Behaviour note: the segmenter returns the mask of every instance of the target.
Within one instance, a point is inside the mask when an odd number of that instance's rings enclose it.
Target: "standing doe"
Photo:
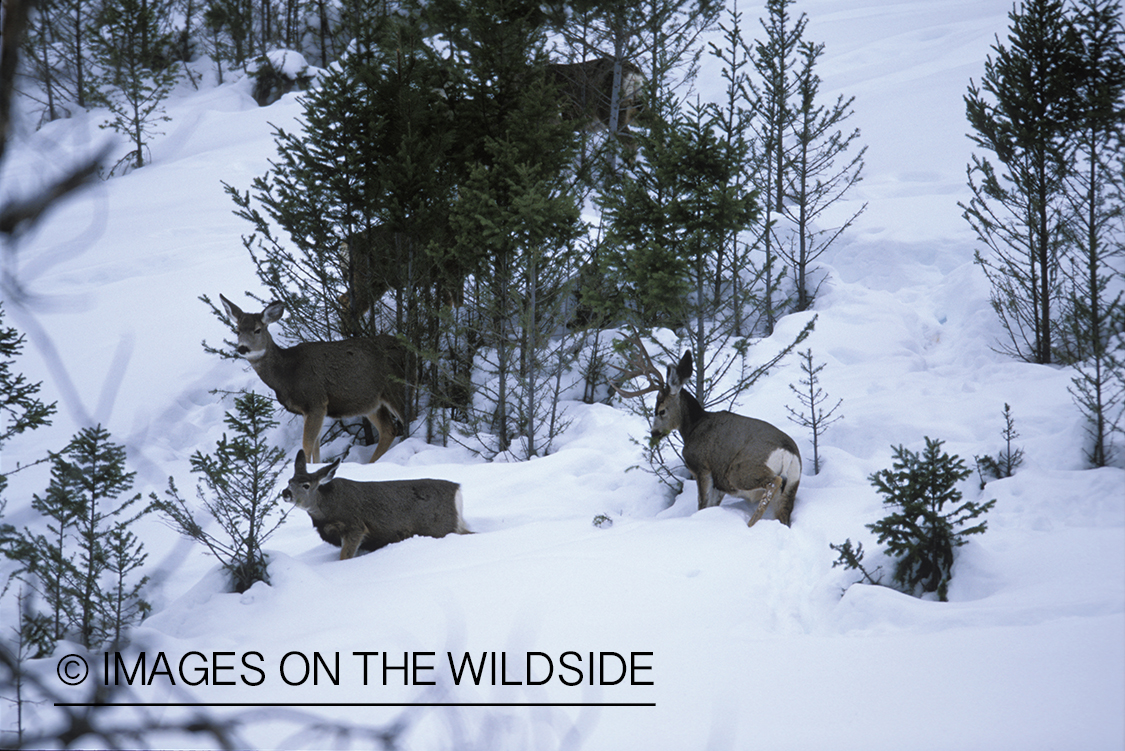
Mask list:
[[[668,365],[666,380],[654,366],[638,335],[632,338],[637,349],[630,364],[634,369],[620,374],[622,382],[641,375],[648,377],[649,387],[627,392],[614,384],[615,390],[627,397],[641,396],[652,391],[658,391],[651,434],[653,444],[678,429],[683,440],[683,460],[698,484],[698,509],[719,505],[725,493],[757,504],[747,526],[754,526],[774,498],[779,499],[775,512],[777,520],[788,526],[801,475],[801,458],[797,446],[788,435],[767,422],[726,411],[712,412],[705,410],[695,397],[681,387],[693,371],[691,351],[686,351],[676,368]]]
[[[325,417],[338,418],[366,416],[379,432],[379,443],[370,461],[374,461],[387,451],[395,435],[395,420],[405,423],[404,396],[407,357],[404,347],[392,336],[301,343],[289,348],[281,348],[272,339],[267,326],[281,319],[285,306],[279,302],[269,304],[262,313],[248,314],[220,294],[225,310],[236,324],[238,353],[246,358],[286,410],[304,416],[303,449],[313,463],[320,463],[319,438]]]
[[[310,474],[307,470],[305,452],[301,449],[296,456],[294,474],[282,494],[283,498],[308,512],[316,529],[324,541],[341,548],[340,560],[353,558],[358,550],[374,550],[416,535],[441,538],[450,533],[465,534],[469,532],[462,519],[462,498],[459,484],[436,479],[365,482],[334,478],[340,459]]]

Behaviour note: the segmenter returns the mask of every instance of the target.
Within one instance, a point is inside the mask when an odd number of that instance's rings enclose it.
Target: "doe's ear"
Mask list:
[[[271,324],[281,319],[284,312],[284,304],[280,302],[274,302],[266,307],[262,314],[263,320],[266,324]]]
[[[342,460],[339,458],[317,472],[316,476],[319,485],[325,485],[331,482],[334,478],[336,472]]]
[[[242,315],[242,310],[220,293],[219,297],[224,308],[228,316],[236,320]]]
[[[306,468],[307,460],[303,448],[298,450],[295,460],[295,473],[302,474],[306,473]]]

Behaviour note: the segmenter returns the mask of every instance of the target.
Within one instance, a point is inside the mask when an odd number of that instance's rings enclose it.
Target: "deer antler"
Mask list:
[[[613,389],[623,396],[630,398],[640,396],[665,387],[665,382],[661,373],[654,365],[636,329],[631,327],[633,332],[631,336],[626,338],[626,342],[632,342],[636,348],[629,362],[630,369],[621,371],[618,378],[618,382],[609,382]],[[618,384],[643,375],[648,379],[649,383],[647,387],[633,391],[623,390]]]

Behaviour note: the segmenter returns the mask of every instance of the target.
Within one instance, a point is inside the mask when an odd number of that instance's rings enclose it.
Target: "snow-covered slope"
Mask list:
[[[827,42],[820,68],[825,96],[854,95],[855,119],[868,146],[866,177],[852,198],[870,207],[826,261],[816,331],[807,342],[825,368],[821,380],[846,417],[824,436],[825,470],[803,478],[791,529],[768,520],[746,529],[747,508],[738,502],[696,513],[693,482],[675,499],[637,465],[644,420],[605,405],[568,405],[573,424],[550,457],[523,463],[484,463],[465,452],[407,439],[372,466],[347,461],[340,474],[359,479],[437,476],[461,482],[471,536],[409,541],[342,563],[297,511],[271,542],[273,584],[227,595],[213,561],[152,519],[143,527],[151,561],[160,568],[152,595],[157,611],[135,634],[151,666],[163,651],[174,675],[135,689],[136,700],[261,703],[491,703],[491,707],[305,707],[315,717],[376,725],[407,712],[411,748],[752,749],[1122,749],[1125,731],[1125,471],[1083,469],[1081,421],[1067,391],[1068,371],[1013,362],[990,349],[999,333],[957,202],[966,199],[964,172],[970,153],[961,97],[1007,22],[1009,3],[998,0],[847,3],[807,0],[808,39]],[[5,471],[59,449],[80,426],[101,422],[127,448],[140,492],[162,491],[170,474],[190,493],[189,454],[218,440],[225,408],[209,390],[261,386],[248,368],[206,355],[198,344],[227,334],[196,297],[259,291],[239,235],[248,231],[219,183],[246,188],[274,153],[273,127],[289,128],[301,110],[292,94],[266,109],[256,107],[245,82],[182,87],[167,108],[172,120],[152,148],[153,165],[99,185],[59,209],[21,247],[12,267],[33,297],[25,304],[6,303],[7,323],[27,333],[29,345],[19,367],[61,405],[54,426],[11,441],[3,456]],[[877,548],[864,526],[883,514],[867,476],[889,465],[892,444],[918,449],[929,435],[963,458],[999,451],[1003,404],[1011,404],[1027,459],[1016,477],[988,484],[989,530],[960,549],[948,603],[918,600],[881,587],[849,586],[856,577],[832,567],[830,544],[850,537]],[[1,191],[30,186],[106,136],[86,117],[50,124],[12,149]],[[749,394],[737,408],[787,429],[808,452],[808,440],[785,416],[799,372],[795,358]],[[18,525],[31,522],[27,501],[47,485],[43,467],[14,475],[7,518]],[[245,727],[242,738],[254,746],[290,745],[299,722],[286,715]],[[324,672],[298,686],[304,663],[293,652],[341,660],[335,687]],[[202,660],[233,666],[192,689],[176,671],[183,656],[189,678]],[[461,668],[465,652],[488,663],[477,686]],[[278,431],[278,442],[297,450],[301,426],[295,420]],[[808,317],[783,320],[776,339],[787,342]],[[722,85],[706,75],[698,85],[705,96]],[[607,529],[590,523],[600,513],[614,519]],[[56,663],[47,659],[34,668],[52,676]],[[604,706],[519,706],[532,702]],[[749,22],[760,9],[741,7]]]

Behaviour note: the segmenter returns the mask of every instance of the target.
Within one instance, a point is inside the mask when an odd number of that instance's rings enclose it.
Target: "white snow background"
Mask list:
[[[133,688],[135,701],[282,703],[652,703],[656,706],[308,707],[244,726],[240,736],[251,747],[323,746],[340,740],[299,732],[304,716],[372,726],[407,716],[407,749],[554,749],[1123,749],[1125,737],[1125,470],[1085,470],[1083,422],[1067,390],[1072,371],[1017,362],[992,350],[1001,335],[983,275],[973,263],[974,236],[960,215],[971,149],[962,96],[1008,25],[1009,0],[917,0],[909,2],[801,1],[794,8],[810,15],[805,39],[827,43],[819,67],[825,99],[851,95],[867,153],[865,177],[839,215],[869,201],[868,210],[822,261],[828,277],[814,306],[819,322],[807,345],[826,366],[819,378],[845,417],[823,436],[824,470],[812,477],[810,437],[786,418],[800,370],[795,356],[745,395],[735,410],[768,420],[795,436],[807,461],[790,529],[769,518],[748,529],[745,503],[696,512],[694,482],[675,499],[637,465],[648,425],[622,408],[567,403],[572,424],[550,456],[527,462],[482,462],[464,450],[403,440],[375,465],[362,464],[371,449],[352,451],[340,474],[355,479],[441,477],[462,483],[469,536],[412,539],[343,563],[297,510],[269,543],[271,583],[230,595],[214,560],[150,516],[139,529],[150,556],[154,613],[134,632],[135,649],[176,662],[193,650],[233,666],[194,688],[162,678]],[[245,364],[207,356],[199,342],[219,343],[229,333],[196,297],[221,293],[252,309],[246,290],[262,294],[239,236],[249,232],[219,181],[246,189],[274,155],[273,126],[290,129],[301,111],[296,94],[259,109],[245,76],[222,84],[181,85],[167,104],[166,134],[152,141],[152,166],[98,184],[54,211],[8,262],[33,296],[26,306],[6,303],[7,324],[27,333],[28,346],[17,367],[60,404],[53,426],[11,440],[2,457],[5,472],[60,449],[80,427],[101,423],[126,448],[139,493],[162,492],[170,475],[193,498],[189,454],[213,450],[229,408],[208,390],[249,387],[273,396]],[[929,435],[965,459],[1000,451],[1003,404],[1010,403],[1026,458],[1017,475],[979,489],[975,476],[961,486],[969,499],[997,500],[986,531],[958,550],[948,603],[913,598],[886,588],[851,584],[859,575],[834,568],[829,542],[862,541],[876,564],[878,548],[865,526],[885,513],[867,476],[890,465],[892,444],[920,450]],[[25,130],[9,150],[0,189],[6,196],[29,190],[108,138],[97,112]],[[339,682],[287,686],[277,668],[288,652],[340,659]],[[590,685],[589,653],[636,654],[638,684]],[[13,475],[7,521],[33,525],[30,496],[47,488],[46,466]],[[504,654],[506,673],[453,685],[448,654]],[[381,671],[385,652],[394,666],[414,652],[432,686],[403,686],[405,670]],[[525,684],[525,654],[548,654],[556,675],[542,687]],[[761,356],[790,340],[809,317],[785,318]],[[294,454],[300,443],[300,420],[286,417],[275,439]],[[710,61],[697,85],[704,96],[718,96],[723,86]],[[569,650],[581,655],[582,684],[558,662]],[[30,668],[51,677],[67,645]],[[741,2],[745,26],[756,30],[762,8]],[[51,717],[51,707],[28,707],[25,723]],[[198,737],[163,737],[166,747],[193,746]],[[355,652],[371,652],[368,686]],[[2,728],[13,730],[16,712],[5,702]],[[11,596],[2,611],[5,630],[15,621]],[[547,658],[533,657],[533,678],[542,679]],[[265,680],[240,663],[250,651]],[[591,524],[598,513],[613,518],[609,529]],[[300,677],[300,664],[289,657],[287,678]],[[168,708],[165,717],[189,716],[193,709]],[[621,671],[610,656],[608,679]]]

